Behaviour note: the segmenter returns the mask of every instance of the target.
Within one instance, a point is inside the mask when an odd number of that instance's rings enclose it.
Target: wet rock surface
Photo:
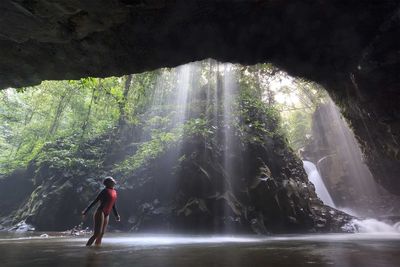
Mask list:
[[[341,231],[341,227],[351,217],[323,205],[316,196],[312,186],[307,179],[299,161],[289,151],[281,156],[275,157],[268,153],[266,149],[260,149],[257,155],[251,150],[243,149],[241,153],[250,153],[234,164],[240,165],[235,170],[235,177],[227,177],[217,156],[204,161],[205,155],[212,152],[204,148],[204,143],[192,140],[186,147],[187,151],[185,158],[191,159],[181,161],[177,176],[168,175],[177,167],[173,165],[160,166],[159,162],[164,162],[170,155],[166,156],[130,179],[134,183],[131,188],[123,192],[124,203],[138,203],[134,210],[128,211],[132,225],[131,231],[145,231],[153,228],[181,232],[239,232],[244,233],[253,232],[261,234],[312,231]],[[224,186],[224,179],[230,179],[229,189]],[[275,170],[270,171],[266,164]],[[203,149],[193,149],[194,146]],[[127,211],[127,206],[121,208]]]
[[[6,177],[0,177],[0,194],[1,198],[0,211],[0,229],[6,225],[11,225],[12,220],[9,216],[13,214],[28,197],[35,187],[33,183],[31,173],[32,169],[28,168],[29,169],[18,169],[16,170]]]
[[[229,172],[223,166],[224,156],[222,144],[197,134],[184,136],[181,147],[171,146],[158,156],[131,172],[123,173],[114,167],[114,163],[123,160],[135,151],[125,149],[138,140],[133,137],[129,139],[120,131],[107,134],[82,144],[79,149],[72,149],[73,139],[66,138],[46,145],[40,155],[31,162],[31,173],[24,173],[33,179],[35,188],[14,204],[18,209],[8,215],[8,226],[15,225],[22,221],[40,231],[62,231],[78,225],[71,233],[79,232],[92,224],[90,219],[81,224],[80,213],[96,195],[102,187],[102,178],[112,173],[119,181],[118,195],[118,208],[123,221],[117,224],[111,219],[110,229],[140,232],[153,231],[199,233],[256,233],[260,234],[308,232],[341,232],[343,227],[353,217],[326,206],[317,198],[313,186],[308,180],[301,162],[287,146],[281,135],[270,136],[256,131],[242,139],[235,135],[234,140],[238,147],[228,156],[232,158],[233,171]],[[71,160],[55,157],[60,154]],[[6,176],[4,182],[12,178]]]

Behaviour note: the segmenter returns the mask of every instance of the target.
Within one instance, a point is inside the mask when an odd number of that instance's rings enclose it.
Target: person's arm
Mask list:
[[[114,216],[115,216],[116,220],[116,221],[120,221],[120,217],[117,211],[115,203],[112,208]]]
[[[82,215],[86,215],[89,210],[101,199],[102,195],[104,190],[102,190],[97,196],[89,205],[82,213]]]

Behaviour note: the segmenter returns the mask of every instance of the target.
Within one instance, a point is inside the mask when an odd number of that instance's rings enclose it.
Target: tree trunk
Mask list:
[[[89,125],[89,121],[91,113],[92,107],[94,101],[96,89],[99,89],[101,86],[101,80],[99,80],[99,83],[98,88],[94,87],[93,86],[91,100],[89,106],[87,114],[82,126],[82,130],[81,139],[82,140],[84,136]]]
[[[57,107],[56,113],[53,121],[49,129],[49,131],[46,137],[46,140],[48,136],[53,135],[56,131],[58,127],[58,123],[65,106],[66,106],[65,99],[67,95],[67,92],[65,92],[61,97]]]
[[[126,76],[125,86],[124,88],[123,95],[122,99],[118,102],[119,110],[120,114],[118,124],[119,128],[126,124],[126,109],[125,111],[127,100],[128,94],[130,89],[133,76],[132,74]]]

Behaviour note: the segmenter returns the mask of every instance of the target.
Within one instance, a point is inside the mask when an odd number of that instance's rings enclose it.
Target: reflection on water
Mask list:
[[[51,235],[47,238],[7,236],[0,235],[1,267],[14,266],[85,266],[89,267],[112,266],[186,267],[223,266],[229,267],[240,266],[272,266],[276,267],[291,266],[335,266],[339,267],[356,266],[370,267],[383,266],[400,266],[400,235],[356,234],[297,235],[260,238],[254,237],[209,237],[173,236],[117,235],[109,234],[105,239],[102,247],[85,248],[85,238],[63,237]]]

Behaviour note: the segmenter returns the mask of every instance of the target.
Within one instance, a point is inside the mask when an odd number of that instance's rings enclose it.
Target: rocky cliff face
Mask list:
[[[220,157],[214,153],[216,148],[205,148],[204,140],[188,139],[180,163],[168,160],[178,151],[171,150],[144,167],[128,176],[129,183],[121,183],[118,189],[118,208],[123,221],[117,225],[111,219],[111,227],[115,229],[134,231],[159,231],[201,233],[260,233],[321,232],[342,231],[341,227],[349,221],[351,217],[322,204],[315,194],[313,187],[308,181],[300,161],[281,142],[265,147],[251,145],[240,152],[247,158],[235,160],[237,175],[236,179],[231,180],[228,189],[224,180],[229,179],[221,166]],[[37,186],[28,188],[23,184],[18,184],[18,188],[24,188],[26,192],[14,202],[12,208],[2,213],[2,223],[5,228],[23,221],[32,226],[37,230],[48,231],[59,231],[69,229],[80,223],[80,212],[96,195],[102,186],[99,178],[113,171],[106,168],[97,170],[84,164],[89,160],[85,155],[81,160],[81,165],[69,166],[53,166],[48,162],[43,162],[35,168],[36,175],[32,175]],[[2,186],[1,205],[3,211],[6,204],[7,195],[3,192],[11,189]],[[14,177],[6,177],[2,184],[9,184]],[[91,227],[90,215],[85,225]],[[60,149],[61,142],[55,148]]]
[[[239,232],[246,233],[253,232],[262,234],[275,233],[328,231],[342,231],[340,227],[351,218],[346,215],[323,205],[317,197],[302,168],[302,164],[279,138],[269,138],[269,143],[265,145],[251,144],[239,141],[236,143],[239,149],[231,155],[234,170],[230,173],[223,165],[223,152],[221,147],[199,137],[184,140],[182,151],[169,151],[149,165],[132,174],[128,179],[132,185],[123,192],[125,216],[129,216],[129,228],[133,230],[148,230],[161,229],[169,231],[206,232]],[[170,162],[178,152],[180,162]],[[134,207],[127,203],[135,203]]]
[[[239,104],[243,115],[236,118],[231,126],[224,123],[211,124],[198,118],[190,118],[178,134],[173,130],[165,134],[162,139],[152,139],[138,147],[139,138],[145,134],[141,126],[139,131],[135,126],[126,125],[119,129],[77,146],[78,137],[72,137],[47,144],[21,176],[32,179],[34,184],[13,205],[13,209],[6,214],[2,214],[4,223],[13,224],[24,221],[39,230],[66,230],[80,223],[80,213],[102,187],[100,178],[111,174],[116,177],[119,184],[118,193],[118,206],[123,221],[117,225],[112,222],[111,227],[132,231],[160,231],[202,233],[254,233],[329,232],[343,231],[342,228],[352,217],[324,205],[318,198],[302,167],[302,163],[288,147],[284,137],[280,134],[276,118],[247,99]],[[230,146],[226,146],[226,130],[229,126],[231,131]],[[3,210],[5,194],[0,194],[0,210]],[[10,182],[15,176],[2,178]],[[200,103],[192,109],[199,110]],[[10,190],[6,186],[0,190]]]
[[[0,230],[2,230],[2,224],[12,224],[12,219],[8,216],[20,207],[21,203],[23,203],[29,196],[34,189],[34,185],[30,175],[29,174],[30,170],[22,170],[18,169],[20,170],[16,170],[6,178],[0,180],[0,189],[1,201],[0,208],[1,206],[0,215]]]

